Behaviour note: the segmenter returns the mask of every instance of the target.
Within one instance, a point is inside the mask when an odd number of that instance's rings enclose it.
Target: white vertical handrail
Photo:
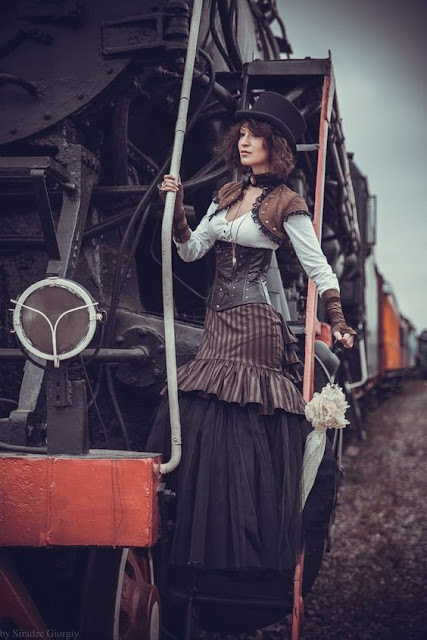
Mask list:
[[[160,470],[164,474],[171,472],[178,466],[181,458],[181,430],[178,399],[176,356],[174,318],[174,309],[172,267],[172,250],[171,243],[173,216],[176,197],[176,192],[167,192],[162,225],[162,276],[166,363],[169,406],[171,429],[171,457],[168,462],[161,464]],[[175,177],[179,177],[182,153],[187,121],[187,116],[192,83],[194,66],[203,4],[203,0],[194,0],[193,9],[179,107],[176,125],[170,172]]]

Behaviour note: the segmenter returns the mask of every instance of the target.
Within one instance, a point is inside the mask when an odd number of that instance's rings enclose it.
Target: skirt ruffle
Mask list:
[[[297,339],[282,318],[271,305],[261,303],[244,305],[219,312],[207,308],[203,338],[195,359],[189,362],[178,369],[178,387],[180,391],[190,392],[196,391],[204,397],[216,396],[219,400],[240,405],[253,404],[258,405],[258,412],[263,415],[272,415],[277,409],[304,415],[305,403],[302,396],[294,384],[301,380],[302,365],[297,355]]]
[[[206,398],[213,394],[220,400],[230,403],[236,403],[241,406],[251,403],[259,405],[258,410],[260,414],[268,415],[273,414],[276,409],[282,409],[292,413],[304,414],[305,403],[301,395],[294,385],[282,372],[259,366],[225,360],[202,359],[198,358],[180,368],[178,372],[178,386],[180,390],[186,392],[197,391]]]

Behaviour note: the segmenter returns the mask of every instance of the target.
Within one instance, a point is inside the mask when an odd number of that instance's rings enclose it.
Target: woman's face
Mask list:
[[[240,135],[238,143],[238,149],[240,157],[240,161],[243,166],[251,167],[254,174],[258,174],[267,172],[269,167],[269,153],[264,143],[264,138],[256,136],[252,133],[248,127],[243,124],[240,129]]]

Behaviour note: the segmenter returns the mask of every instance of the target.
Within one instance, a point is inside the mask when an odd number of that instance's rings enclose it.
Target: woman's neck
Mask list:
[[[277,175],[273,174],[269,172],[257,173],[252,172],[249,178],[249,184],[258,187],[275,187],[285,182],[285,179]]]

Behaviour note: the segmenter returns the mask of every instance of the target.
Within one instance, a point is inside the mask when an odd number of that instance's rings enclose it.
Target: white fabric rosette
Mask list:
[[[307,420],[312,423],[313,431],[308,435],[305,446],[303,461],[302,484],[302,506],[303,508],[314,483],[318,469],[324,454],[326,443],[326,432],[328,428],[342,429],[350,422],[345,417],[345,413],[349,405],[341,388],[335,384],[328,383],[320,392],[315,392],[310,402],[308,402],[305,408],[305,415]]]

